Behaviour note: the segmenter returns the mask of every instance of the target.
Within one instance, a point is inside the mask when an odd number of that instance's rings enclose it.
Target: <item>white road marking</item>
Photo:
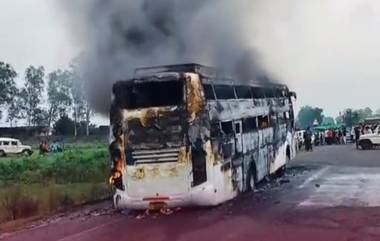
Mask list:
[[[299,186],[298,185],[298,189],[302,189],[303,188],[307,185],[313,181],[317,179],[325,173],[330,167],[331,166],[327,166],[323,168],[307,179]]]
[[[336,172],[321,180],[320,187],[316,189],[310,196],[310,197],[300,203],[299,206],[309,206],[332,207],[342,206],[347,207],[380,207],[380,196],[379,192],[380,180],[380,168],[339,168]]]
[[[82,231],[81,232],[70,235],[56,241],[74,240],[74,239],[79,237],[85,234],[92,232],[110,225],[112,225],[119,222],[123,220],[123,218],[120,218],[113,221],[99,225],[89,229]]]

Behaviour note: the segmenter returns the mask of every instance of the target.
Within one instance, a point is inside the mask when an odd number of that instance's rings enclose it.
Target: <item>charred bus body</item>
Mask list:
[[[251,83],[241,84],[219,74],[215,69],[195,64],[186,64],[142,69],[136,70],[134,79],[127,81],[119,81],[113,87],[113,96],[110,116],[112,140],[110,146],[113,173],[109,181],[116,186],[114,201],[116,208],[141,209],[195,205],[204,206],[216,205],[233,198],[240,192],[252,190],[256,184],[266,176],[283,170],[289,160],[295,156],[294,135],[294,118],[292,100],[293,93],[284,85]]]

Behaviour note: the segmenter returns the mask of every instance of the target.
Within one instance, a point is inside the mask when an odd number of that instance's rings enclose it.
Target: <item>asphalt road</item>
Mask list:
[[[218,240],[297,241],[322,241],[357,241],[380,240],[380,150],[370,151],[358,151],[351,145],[345,146],[333,146],[317,148],[313,153],[301,153],[293,163],[283,178],[261,184],[256,193],[243,195],[232,201],[215,208],[203,209],[187,209],[177,210],[171,215],[152,214],[143,216],[139,213],[116,213],[106,204],[84,211],[50,220],[37,227],[11,234],[2,234],[3,239],[8,241],[41,240],[72,240],[93,241],[108,240],[112,241],[125,240],[153,241],[170,240]]]

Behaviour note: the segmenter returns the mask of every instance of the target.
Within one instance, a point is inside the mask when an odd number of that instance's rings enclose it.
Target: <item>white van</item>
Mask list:
[[[4,156],[3,157],[9,154],[19,154],[30,155],[33,153],[31,147],[26,145],[23,145],[19,140],[11,138],[0,138],[0,156]]]

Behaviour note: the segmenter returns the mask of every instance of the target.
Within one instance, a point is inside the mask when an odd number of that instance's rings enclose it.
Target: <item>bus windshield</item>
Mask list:
[[[127,88],[125,98],[127,98],[125,107],[128,109],[134,109],[154,107],[173,106],[182,105],[184,102],[184,95],[183,90],[184,82],[180,80],[171,80],[167,81],[145,82],[136,82],[131,86]]]

